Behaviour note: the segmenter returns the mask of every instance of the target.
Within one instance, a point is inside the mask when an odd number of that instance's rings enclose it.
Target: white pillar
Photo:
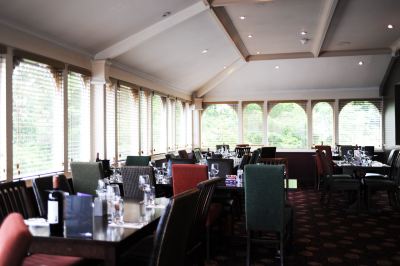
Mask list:
[[[6,141],[6,181],[13,181],[13,152],[12,148],[13,136],[13,102],[12,98],[13,92],[12,80],[13,70],[13,49],[7,46],[6,63],[6,90],[5,94],[6,102],[6,106],[5,110],[6,114],[6,129],[5,133]]]
[[[334,143],[336,144],[340,144],[339,133],[339,124],[338,126],[339,120],[339,101],[337,98],[334,103],[333,109],[334,115],[333,122],[334,136]]]
[[[201,120],[202,102],[203,98],[195,98],[194,101],[193,120],[193,148],[201,147]]]
[[[240,101],[238,103],[238,129],[239,127],[238,134],[238,140],[240,144],[244,143],[243,136],[243,103],[244,102]]]
[[[306,106],[307,124],[307,147],[310,148],[312,147],[314,143],[313,142],[313,135],[312,118],[312,105],[311,100],[308,100]]]
[[[268,123],[267,125],[268,117],[268,103],[269,102],[265,101],[263,103],[263,140],[262,142],[264,146],[268,146],[268,135],[267,137],[268,131]]]

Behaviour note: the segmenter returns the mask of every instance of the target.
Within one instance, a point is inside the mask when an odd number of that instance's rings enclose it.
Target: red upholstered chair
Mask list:
[[[173,192],[175,196],[176,195],[190,189],[195,188],[197,184],[208,179],[208,169],[206,165],[184,164],[173,164],[172,167]]]
[[[22,215],[18,213],[10,213],[5,219],[2,224],[0,228],[0,265],[15,266],[21,265],[23,260],[27,253],[32,237],[27,227],[24,222]]]

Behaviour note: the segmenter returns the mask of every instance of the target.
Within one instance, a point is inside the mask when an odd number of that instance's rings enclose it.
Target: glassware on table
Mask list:
[[[138,184],[139,189],[143,191],[144,197],[144,202],[147,207],[148,204],[148,194],[150,190],[151,192],[150,183],[149,175],[139,175]]]
[[[121,196],[120,189],[118,184],[112,184],[108,186],[107,189],[109,189],[109,188],[113,191],[114,195],[114,197],[118,197],[120,198]]]
[[[212,163],[211,166],[211,177],[213,178],[217,177],[216,176],[219,172],[219,167],[218,163]]]
[[[112,206],[111,219],[113,223],[118,224],[123,224],[124,207],[124,203],[122,198],[120,197],[114,197],[113,203]]]
[[[163,176],[164,175],[168,174],[167,173],[167,162],[163,162],[162,165]]]
[[[238,169],[237,172],[237,183],[240,184],[242,183],[243,179],[243,171],[242,169]]]

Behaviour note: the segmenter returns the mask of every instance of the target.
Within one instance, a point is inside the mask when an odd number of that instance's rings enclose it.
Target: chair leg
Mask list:
[[[250,266],[250,262],[251,248],[250,250],[251,242],[251,231],[249,231],[247,235],[247,241],[246,256],[246,265],[249,266]]]

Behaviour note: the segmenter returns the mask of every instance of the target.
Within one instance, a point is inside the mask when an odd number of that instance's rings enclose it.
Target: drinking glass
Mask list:
[[[167,163],[165,162],[162,163],[162,169],[164,177],[167,173]]]
[[[120,189],[118,184],[112,184],[108,186],[113,191],[114,195],[114,197],[122,198],[121,197]]]
[[[150,182],[149,175],[140,175],[138,180],[139,184],[138,185],[139,189],[143,191],[144,195],[144,201],[145,205],[148,205],[148,193],[150,190]]]
[[[123,224],[124,207],[124,203],[122,198],[120,197],[115,197],[113,203],[111,217],[113,223],[118,224]]]
[[[219,165],[216,163],[212,163],[211,166],[211,174],[214,179],[219,172]]]

